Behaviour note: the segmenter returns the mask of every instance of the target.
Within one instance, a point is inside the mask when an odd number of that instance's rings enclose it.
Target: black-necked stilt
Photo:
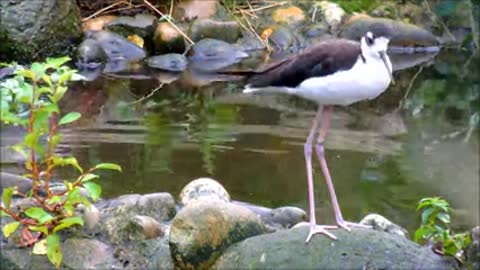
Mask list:
[[[310,215],[310,231],[305,242],[308,242],[314,234],[320,233],[335,239],[337,238],[326,230],[339,227],[349,230],[351,226],[359,225],[344,220],[339,207],[331,178],[324,155],[324,144],[333,110],[333,105],[348,105],[362,100],[373,99],[383,92],[393,80],[392,73],[392,65],[386,52],[390,39],[381,33],[376,36],[371,32],[367,32],[361,39],[359,43],[343,39],[337,39],[324,42],[272,65],[264,70],[252,73],[250,77],[244,93],[253,93],[259,91],[293,94],[317,102],[319,107],[304,147],[307,174]],[[336,226],[317,225],[315,217],[314,192],[311,158],[312,154],[312,145],[317,134],[318,125],[320,127],[315,145],[316,152],[331,198],[336,221]]]

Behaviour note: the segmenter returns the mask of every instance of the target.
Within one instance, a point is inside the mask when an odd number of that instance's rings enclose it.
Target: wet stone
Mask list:
[[[408,233],[405,229],[382,216],[377,214],[369,214],[360,221],[360,224],[371,226],[372,226],[372,229],[385,232],[392,234],[398,235],[403,237],[408,238]]]
[[[93,40],[96,41],[106,55],[109,61],[122,60],[128,61],[139,60],[145,58],[146,52],[140,47],[119,35],[108,31],[100,31],[96,32],[90,32],[86,34],[87,39],[92,39],[90,46],[93,46]]]
[[[69,238],[63,243],[61,247],[65,252],[63,262],[66,266],[72,269],[110,269],[120,267],[121,265],[114,257],[112,247],[96,239],[83,239]]]
[[[166,22],[160,22],[156,27],[154,34],[153,41],[156,52],[160,54],[169,52],[182,53],[186,50],[184,38],[178,30],[173,27],[170,23]]]
[[[178,3],[175,7],[174,14],[174,18],[178,20],[183,20],[190,21],[194,19],[198,19],[209,18],[216,14],[217,10],[218,0],[183,0]]]
[[[179,72],[185,70],[187,66],[188,62],[186,57],[180,54],[175,54],[171,53],[173,54],[168,54],[156,56],[153,56],[146,59],[148,66],[158,69],[175,72]]]
[[[217,70],[234,64],[240,62],[244,58],[248,57],[248,54],[235,47],[228,43],[220,40],[210,39],[203,39],[198,42],[192,47],[192,52],[189,58],[191,61],[194,68],[201,70],[209,70],[207,71]]]

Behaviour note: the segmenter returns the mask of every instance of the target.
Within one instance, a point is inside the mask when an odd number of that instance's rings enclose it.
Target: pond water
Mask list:
[[[303,153],[303,146],[315,109],[315,105],[297,98],[280,95],[266,95],[246,96],[241,94],[242,81],[216,81],[218,77],[198,76],[183,73],[178,79],[172,74],[152,73],[150,77],[132,76],[105,76],[93,82],[77,84],[65,99],[63,111],[79,111],[84,116],[77,126],[66,131],[61,151],[73,153],[84,167],[101,162],[114,162],[122,165],[123,173],[102,173],[103,196],[107,198],[132,193],[169,192],[176,196],[187,183],[199,177],[211,177],[220,182],[229,192],[232,199],[269,207],[297,206],[307,210],[307,186]],[[470,63],[478,62],[478,57],[454,50],[443,50],[437,55],[418,55],[401,57],[407,64],[397,61],[399,70],[394,73],[397,83],[376,100],[335,109],[331,131],[326,143],[326,155],[341,208],[347,220],[357,221],[369,213],[376,212],[405,227],[411,232],[418,226],[418,216],[414,208],[422,197],[441,196],[449,200],[455,210],[453,218],[455,228],[466,229],[479,223],[479,148],[478,129],[471,128],[479,114],[479,68]],[[317,211],[317,220],[321,223],[333,223],[333,216],[330,201],[318,164],[314,164]],[[20,170],[18,164],[4,163],[5,171]],[[8,143],[5,137],[18,135],[2,131],[2,144]],[[424,63],[408,68],[404,68],[415,61]],[[71,175],[71,171],[66,170],[63,176]]]

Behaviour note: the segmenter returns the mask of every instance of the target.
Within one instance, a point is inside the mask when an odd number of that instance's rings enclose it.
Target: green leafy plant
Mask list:
[[[2,194],[2,204],[0,208],[0,213],[4,216],[9,216],[14,220],[10,223],[3,225],[2,230],[5,237],[15,236],[18,246],[28,246],[33,245],[33,253],[47,255],[48,259],[59,269],[62,259],[59,231],[75,226],[82,226],[84,222],[82,217],[76,215],[76,208],[80,205],[88,207],[100,197],[102,187],[94,181],[100,177],[95,171],[103,169],[121,171],[120,166],[112,163],[101,163],[87,170],[82,168],[74,156],[61,156],[55,153],[55,149],[62,139],[60,127],[78,120],[81,116],[79,112],[71,112],[61,116],[58,104],[68,89],[67,84],[78,75],[75,70],[71,69],[64,64],[71,59],[65,57],[53,59],[48,59],[43,63],[34,63],[28,68],[16,66],[15,76],[0,83],[1,101],[1,120],[4,124],[20,126],[26,128],[26,134],[21,142],[11,147],[25,158],[26,177],[32,180],[32,189],[24,195],[14,187],[4,188]],[[62,188],[52,190],[50,183],[53,171],[61,166],[72,166],[79,172],[79,176],[72,180],[64,180]],[[22,208],[12,206],[13,195],[31,199],[31,206]],[[82,188],[86,190],[87,195],[83,195]]]
[[[420,201],[417,207],[417,211],[421,212],[421,226],[415,233],[414,240],[419,243],[424,243],[431,241],[437,249],[436,251],[447,255],[454,256],[461,261],[461,256],[460,252],[471,243],[470,237],[468,233],[460,234],[453,234],[450,227],[451,221],[450,217],[451,207],[447,201],[438,197],[434,197],[432,198],[425,198]]]

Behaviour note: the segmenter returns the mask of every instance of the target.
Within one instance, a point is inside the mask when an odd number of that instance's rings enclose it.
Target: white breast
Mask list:
[[[343,105],[348,105],[366,99],[373,99],[386,90],[390,82],[390,76],[383,62],[379,59],[368,59],[365,64],[360,57],[351,69],[337,72],[333,74],[323,77],[317,77],[306,80],[296,88],[288,88],[288,93],[312,100],[320,104]]]

